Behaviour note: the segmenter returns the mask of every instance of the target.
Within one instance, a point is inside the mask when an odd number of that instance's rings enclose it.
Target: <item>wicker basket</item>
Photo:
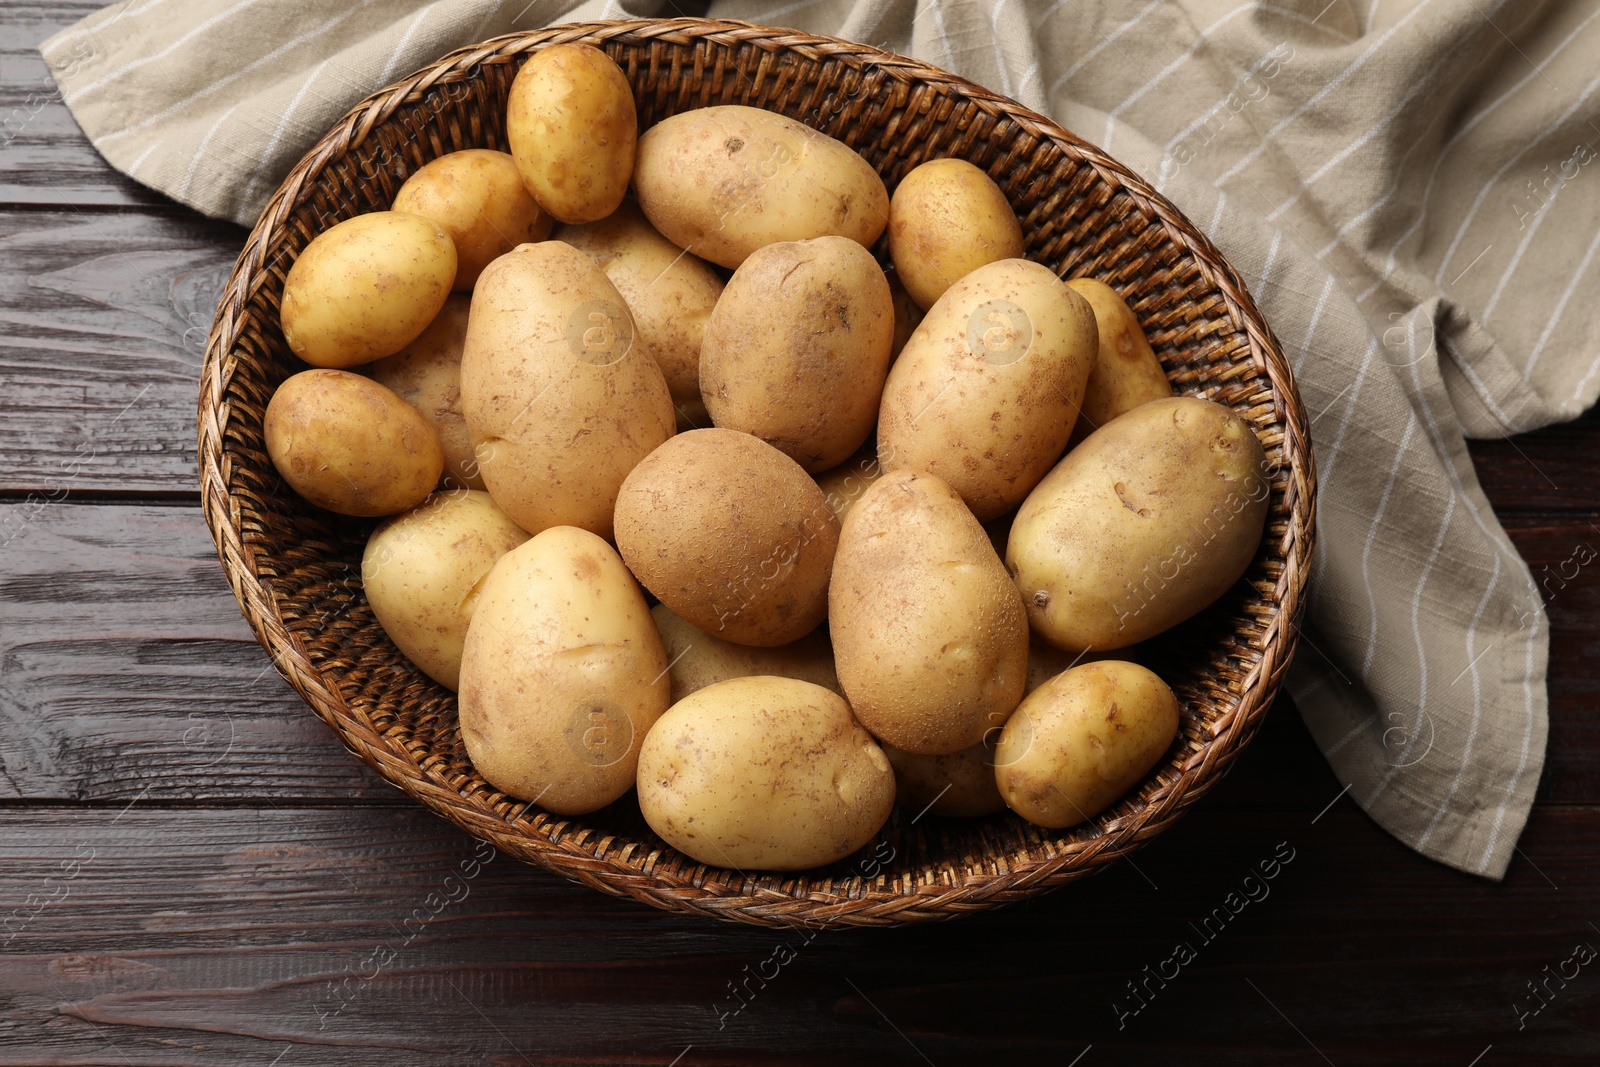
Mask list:
[[[927,65],[854,43],[735,22],[685,19],[577,24],[503,37],[455,53],[356,106],[294,169],[264,211],[237,262],[210,334],[199,401],[200,472],[205,513],[244,614],[279,669],[349,749],[400,789],[499,849],[600,889],[662,907],[757,924],[892,924],[943,919],[1017,900],[1098,871],[1163,830],[1216,782],[1256,730],[1293,651],[1310,551],[1315,485],[1304,413],[1278,345],[1233,269],[1177,209],[1113,159],[1017,104]],[[803,120],[850,144],[879,169],[891,189],[909,168],[929,158],[958,155],[988,170],[1014,205],[1028,237],[1028,255],[1064,275],[1093,274],[1126,294],[1178,391],[1227,403],[1253,426],[1275,468],[1266,538],[1246,577],[1214,607],[1159,639],[1151,654],[1183,705],[1181,732],[1164,763],[1135,791],[1090,824],[1066,831],[1043,831],[1008,813],[977,820],[940,819],[897,810],[877,841],[833,867],[797,874],[746,873],[703,866],[665,846],[645,825],[632,795],[582,819],[550,815],[498,792],[472,770],[458,733],[455,697],[409,665],[379,627],[363,595],[358,566],[370,524],[310,508],[286,487],[264,453],[264,408],[276,385],[303,366],[287,351],[277,307],[287,267],[313,236],[339,220],[388,206],[406,175],[440,154],[468,147],[504,147],[503,115],[508,88],[522,60],[547,44],[582,40],[604,49],[630,77],[643,127],[673,113],[722,102],[760,106]]]

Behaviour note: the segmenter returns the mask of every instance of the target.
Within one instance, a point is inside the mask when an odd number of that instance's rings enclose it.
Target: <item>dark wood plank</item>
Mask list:
[[[445,824],[416,809],[209,811],[35,809],[8,813],[0,845],[0,997],[6,1005],[0,1062],[172,1064],[541,1063],[806,1063],[1068,1063],[1093,1044],[1082,1063],[1153,1064],[1217,1064],[1322,1062],[1311,1044],[1335,1064],[1467,1064],[1492,1043],[1486,1064],[1591,1064],[1600,1036],[1600,963],[1581,969],[1519,1033],[1517,1009],[1533,1005],[1527,985],[1600,936],[1589,924],[1600,883],[1600,811],[1540,811],[1505,885],[1494,886],[1422,861],[1388,839],[1344,800],[1314,824],[1309,813],[1199,811],[1137,856],[1099,877],[1022,905],[926,929],[820,932],[754,930],[669,914],[607,897],[488,853]],[[1150,984],[1142,1011],[1128,992],[1184,943],[1195,958]]]
[[[1600,481],[1595,478],[1595,457],[1600,454],[1600,411],[1592,409],[1577,420],[1504,440],[1468,442],[1481,485],[1498,514],[1519,510],[1600,512]]]

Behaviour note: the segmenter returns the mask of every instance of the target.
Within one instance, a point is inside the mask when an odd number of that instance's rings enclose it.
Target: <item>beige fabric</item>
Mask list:
[[[915,55],[1046,111],[1148,176],[1218,243],[1250,285],[1297,369],[1321,470],[1320,531],[1308,624],[1289,688],[1349,796],[1403,842],[1449,865],[1498,879],[1510,860],[1541,773],[1546,735],[1547,622],[1533,581],[1480,492],[1462,435],[1501,436],[1577,415],[1600,393],[1600,267],[1600,139],[1595,92],[1600,85],[1600,4],[1595,0],[848,0],[778,4],[718,0],[710,13],[839,35]],[[42,49],[74,114],[112,165],[202,211],[249,224],[278,180],[315,138],[360,97],[465,42],[558,20],[676,13],[672,3],[455,0],[137,0],[108,8],[46,42]]]

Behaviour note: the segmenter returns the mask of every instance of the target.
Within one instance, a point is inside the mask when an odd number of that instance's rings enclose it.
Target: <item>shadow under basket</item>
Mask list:
[[[683,19],[573,24],[499,38],[456,52],[356,106],[296,166],[268,204],[237,262],[211,330],[198,402],[200,471],[205,514],[244,614],[279,670],[351,750],[401,790],[502,851],[602,890],[665,908],[749,923],[889,925],[949,918],[1022,899],[1098,871],[1161,832],[1216,782],[1253,735],[1292,654],[1310,555],[1315,486],[1305,415],[1279,346],[1235,272],[1206,237],[1137,175],[1040,115],[937,68],[862,45],[744,23]],[[579,818],[551,815],[497,791],[475,772],[460,741],[455,696],[412,667],[380,628],[363,594],[359,560],[373,523],[320,512],[294,495],[270,464],[263,442],[263,411],[276,386],[304,366],[290,353],[279,325],[279,303],[286,271],[312,237],[344,218],[388,207],[406,176],[441,154],[476,146],[505,150],[504,113],[509,87],[523,60],[542,47],[574,40],[600,47],[623,69],[634,90],[641,129],[675,113],[715,104],[752,104],[805,122],[849,144],[878,169],[891,191],[911,168],[931,158],[962,157],[990,173],[1009,199],[1027,235],[1027,256],[1066,276],[1091,275],[1119,289],[1135,312],[1177,391],[1227,404],[1253,428],[1270,459],[1271,495],[1265,538],[1245,577],[1207,611],[1158,639],[1150,662],[1174,689],[1182,706],[1180,734],[1162,762],[1139,786],[1091,822],[1062,832],[1038,828],[1009,813],[963,821],[897,809],[875,841],[831,867],[800,873],[741,872],[702,865],[666,846],[645,824],[632,793],[605,809]]]

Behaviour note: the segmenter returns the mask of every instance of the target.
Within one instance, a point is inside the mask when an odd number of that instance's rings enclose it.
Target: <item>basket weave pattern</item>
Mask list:
[[[1312,541],[1314,481],[1305,416],[1280,349],[1239,279],[1208,240],[1146,183],[1101,152],[1017,104],[927,65],[859,44],[735,22],[683,19],[576,24],[503,37],[455,53],[357,105],[296,167],[267,206],[236,265],[210,333],[199,402],[200,475],[205,514],[246,617],[278,668],[350,750],[406,793],[495,847],[607,892],[667,908],[758,924],[838,923],[880,925],[943,919],[1017,900],[1095,872],[1163,830],[1215,783],[1255,732],[1293,650]],[[668,847],[648,830],[632,795],[581,819],[551,815],[498,792],[472,770],[458,732],[455,697],[411,666],[381,631],[361,591],[360,558],[372,522],[320,513],[288,490],[266,456],[262,428],[265,405],[278,383],[302,368],[284,343],[277,310],[287,269],[312,237],[337,221],[387,206],[406,177],[432,158],[467,147],[503,148],[506,92],[523,59],[543,46],[581,40],[606,50],[633,85],[642,129],[671,114],[712,104],[743,103],[788,114],[846,142],[877,167],[891,190],[910,168],[932,157],[959,156],[989,171],[1018,211],[1032,257],[1065,276],[1094,275],[1125,294],[1178,391],[1227,403],[1255,429],[1275,470],[1266,537],[1245,579],[1212,608],[1146,646],[1141,656],[1171,683],[1183,707],[1180,734],[1162,765],[1136,790],[1091,823],[1064,832],[1038,829],[1007,813],[976,820],[919,819],[899,808],[876,842],[830,868],[794,875],[704,867]]]

